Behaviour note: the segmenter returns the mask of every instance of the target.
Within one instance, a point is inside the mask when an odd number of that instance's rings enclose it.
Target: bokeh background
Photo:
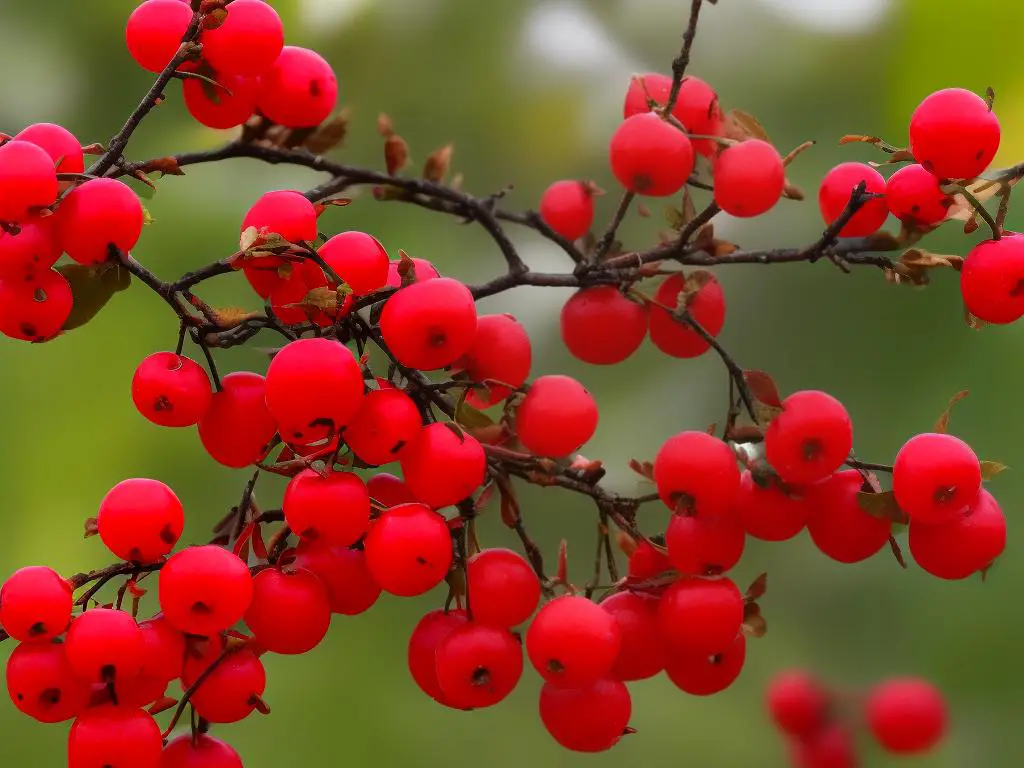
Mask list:
[[[823,387],[841,397],[855,419],[857,452],[866,459],[889,462],[906,436],[928,430],[952,393],[970,388],[951,425],[985,457],[1013,468],[991,484],[1009,517],[1009,546],[986,582],[943,583],[913,567],[902,572],[887,552],[852,568],[827,561],[803,536],[784,545],[750,544],[736,577],[743,584],[768,571],[768,636],[750,644],[745,674],[728,692],[708,700],[687,697],[662,678],[633,686],[635,735],[604,756],[564,753],[544,732],[536,714],[537,677],[531,672],[503,706],[470,714],[447,711],[422,696],[407,674],[404,656],[408,632],[421,614],[444,600],[441,589],[415,601],[384,597],[367,616],[338,618],[327,642],[303,658],[268,657],[270,716],[216,729],[239,749],[249,768],[297,765],[520,765],[783,766],[785,749],[762,713],[762,691],[771,674],[790,666],[807,666],[838,684],[860,687],[894,673],[933,678],[949,696],[954,730],[942,749],[921,760],[890,761],[867,744],[865,765],[1015,766],[1024,752],[1019,651],[1023,532],[1014,519],[1022,501],[1019,414],[1022,327],[969,330],[962,321],[955,275],[942,273],[923,291],[887,285],[875,270],[846,275],[825,264],[719,269],[730,305],[722,340],[746,367],[771,370],[784,391]],[[630,73],[669,68],[690,3],[665,0],[276,0],[292,43],[316,47],[335,65],[353,126],[340,158],[380,167],[376,115],[389,112],[419,165],[434,148],[454,141],[454,165],[471,191],[484,193],[514,182],[508,205],[530,208],[549,181],[586,176],[614,191],[605,156]],[[818,178],[839,160],[874,158],[869,146],[837,147],[843,133],[877,134],[901,145],[910,111],[928,91],[942,86],[994,87],[1005,133],[998,166],[1024,158],[1024,69],[1012,54],[1024,12],[1017,0],[723,0],[705,9],[690,71],[717,86],[723,105],[755,113],[783,152],[807,138],[820,142],[792,167],[792,179],[811,193],[809,203],[786,202],[753,223],[722,219],[717,231],[749,248],[807,244],[822,228],[813,198]],[[152,293],[138,286],[116,297],[93,323],[46,345],[0,343],[0,403],[5,447],[0,467],[0,572],[45,562],[68,574],[108,562],[100,541],[81,539],[81,526],[109,487],[127,476],[154,476],[172,485],[187,506],[186,540],[199,541],[238,498],[249,473],[228,471],[207,459],[193,430],[163,431],[140,418],[129,400],[129,380],[138,361],[152,351],[174,347],[175,319]],[[0,7],[0,128],[13,133],[32,121],[60,121],[87,142],[108,140],[151,82],[124,51],[122,32],[130,0],[43,3],[9,0]],[[535,374],[564,372],[584,380],[601,403],[601,427],[585,453],[607,461],[610,486],[624,493],[647,492],[625,466],[630,457],[651,458],[662,440],[681,429],[700,428],[723,417],[726,377],[717,360],[669,361],[648,345],[616,371],[589,367],[570,359],[558,340],[557,317],[564,290],[520,289],[482,302],[482,311],[514,311],[535,342]],[[311,186],[321,178],[309,172],[242,161],[189,169],[187,177],[163,179],[149,207],[155,219],[134,255],[167,279],[235,250],[242,213],[264,189]],[[375,203],[365,194],[351,207],[328,212],[323,230],[363,229],[468,281],[485,280],[503,267],[495,247],[481,232],[419,209]],[[594,508],[570,493],[523,490],[524,514],[552,563],[561,536],[570,539],[572,577],[586,581],[594,532]],[[227,137],[192,124],[175,88],[128,147],[132,159],[216,145]],[[64,729],[29,722],[4,703],[0,707],[0,763],[23,766],[63,764]],[[226,277],[206,285],[203,295],[217,305],[258,306],[242,280]],[[563,254],[527,232],[513,233],[534,268],[566,268]],[[630,216],[622,230],[628,248],[653,243],[663,203],[655,202],[651,220]],[[965,254],[975,241],[953,224],[926,241],[932,251]],[[264,369],[266,355],[250,348],[220,355],[222,369]],[[493,511],[481,524],[484,545],[513,544]],[[278,506],[281,484],[270,480],[256,494],[265,507]],[[648,531],[662,528],[664,511],[649,505],[640,521]],[[599,201],[603,223],[618,196]]]

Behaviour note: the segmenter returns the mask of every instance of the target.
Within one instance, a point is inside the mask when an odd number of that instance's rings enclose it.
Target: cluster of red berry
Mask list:
[[[896,755],[917,755],[933,749],[946,733],[948,717],[946,704],[940,692],[927,681],[915,678],[892,678],[876,684],[864,696],[853,692],[829,690],[814,675],[802,670],[789,670],[777,674],[770,683],[766,695],[767,710],[775,725],[787,738],[791,747],[792,763],[801,768],[855,768],[859,763],[854,735],[856,728],[866,726],[872,737],[886,752]]]

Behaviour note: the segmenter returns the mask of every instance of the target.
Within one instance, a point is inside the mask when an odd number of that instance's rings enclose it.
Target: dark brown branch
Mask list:
[[[686,70],[689,64],[691,50],[696,34],[698,22],[703,0],[692,0],[688,24],[683,36],[683,45],[679,54],[672,63],[673,81],[668,99],[661,113],[666,116],[671,113],[677,101]]]

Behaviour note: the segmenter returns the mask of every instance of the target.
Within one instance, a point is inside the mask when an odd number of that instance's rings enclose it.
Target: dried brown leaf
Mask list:
[[[858,504],[862,510],[875,517],[897,523],[906,523],[909,519],[904,511],[899,507],[893,491],[884,491],[880,493],[870,492],[859,492],[857,498]]]
[[[770,375],[763,371],[757,370],[747,370],[743,375],[745,382],[756,400],[771,407],[782,408],[782,401],[776,384]]]
[[[741,110],[733,109],[726,115],[725,126],[725,137],[740,141],[751,138],[771,142],[764,128],[754,116]]]
[[[395,175],[405,167],[409,158],[409,150],[407,142],[399,136],[395,135],[391,135],[386,139],[384,147],[384,152],[387,171],[389,175]]]
[[[304,140],[303,146],[312,153],[318,155],[326,153],[342,144],[348,132],[349,120],[349,114],[346,110],[333,116],[316,128],[317,129]]]
[[[424,166],[423,177],[428,180],[439,184],[448,175],[453,153],[453,144],[448,144],[432,153],[428,158]]]
[[[1007,465],[993,461],[980,461],[983,482],[984,481],[988,481],[1000,474],[1008,469]]]
[[[940,416],[935,425],[933,431],[937,433],[946,433],[948,430],[951,413],[953,407],[962,400],[969,395],[969,390],[964,390],[955,394],[950,400],[945,410]]]

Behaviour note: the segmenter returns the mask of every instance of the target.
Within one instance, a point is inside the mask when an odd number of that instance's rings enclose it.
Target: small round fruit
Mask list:
[[[615,286],[606,285],[580,289],[563,306],[560,317],[561,336],[569,352],[579,360],[596,365],[612,365],[620,363],[629,358],[640,346],[648,331],[649,313],[646,305],[628,298]]]
[[[294,562],[283,555],[281,561],[285,565],[291,564],[298,568],[305,568],[314,574],[326,588],[332,613],[353,616],[363,613],[375,604],[382,592],[380,585],[374,580],[366,564],[365,552],[361,549],[352,549],[327,545],[321,542],[310,542],[302,541],[294,551]]]
[[[791,487],[784,484],[773,474],[755,477],[751,471],[747,470],[742,473],[740,489],[735,508],[748,535],[767,541],[783,541],[793,538],[805,528],[811,510],[806,500],[805,490],[800,487]]]
[[[854,191],[863,181],[866,185],[866,193],[884,194],[886,182],[879,172],[865,163],[847,162],[836,166],[826,174],[821,183],[818,196],[820,210],[826,224],[830,225],[837,220],[847,207]],[[876,197],[867,200],[837,234],[841,237],[855,237],[873,234],[884,224],[889,212],[884,197]]]
[[[266,674],[264,666],[255,653],[247,648],[227,654],[196,689],[191,699],[197,715],[212,723],[230,723],[242,720],[263,704],[261,698],[266,686]]]
[[[406,504],[391,508],[374,522],[364,542],[367,566],[375,581],[386,591],[399,596],[414,596],[425,593],[443,581],[447,574],[453,559],[452,541],[445,518],[423,504]]]
[[[621,681],[610,678],[603,678],[583,687],[566,688],[557,686],[551,682],[545,683],[540,694],[540,717],[546,729],[560,745],[575,752],[592,753],[606,751],[615,745],[626,732],[631,714],[631,699],[628,689]]]
[[[959,580],[986,569],[1002,554],[1006,545],[1006,523],[1004,514],[993,496],[982,487],[977,499],[971,508],[951,521],[936,525],[911,520],[908,539],[911,554],[921,568],[936,577],[951,580]]]
[[[945,219],[953,202],[952,198],[941,190],[939,180],[919,164],[910,164],[896,171],[888,180],[886,186],[886,201],[891,213],[902,221],[912,226],[924,228],[936,225]]]
[[[684,578],[671,585],[659,599],[659,622],[662,633],[671,650],[680,653],[693,653],[715,654],[731,646],[740,631],[744,616],[744,599],[735,584],[728,578],[709,580],[694,578]]]
[[[193,16],[190,6],[178,0],[147,0],[137,7],[129,17],[126,27],[125,37],[128,50],[133,59],[144,69],[158,74],[167,66],[177,53]]]
[[[181,632],[207,637],[228,629],[241,619],[251,602],[253,595],[252,577],[246,564],[231,552],[213,545],[191,546],[172,555],[161,570],[159,578],[159,599],[162,612],[169,623]]]
[[[91,687],[88,682],[76,677],[66,657],[64,644],[56,639],[48,642],[29,642],[18,645],[7,660],[5,677],[10,698],[19,711],[42,723],[54,723],[66,721],[77,716],[88,707],[91,695]]]
[[[676,194],[683,187],[693,171],[694,165],[694,149],[686,135],[653,113],[636,114],[625,120],[614,133],[610,145],[610,163],[614,175],[627,191],[653,197],[666,197]]]
[[[461,610],[447,611],[443,609],[435,609],[424,615],[413,630],[410,636],[407,652],[407,664],[414,681],[421,690],[436,701],[446,706],[451,706],[438,681],[436,659],[436,652],[442,640],[456,628],[465,624],[467,620],[465,612]]]
[[[990,165],[999,147],[1001,134],[999,120],[984,99],[971,91],[959,88],[947,88],[933,93],[926,97],[915,110],[911,117],[909,129],[910,149],[915,159],[936,176],[946,179],[967,179],[979,176]]]
[[[165,748],[161,757],[159,768],[243,768],[243,762],[235,750],[225,742],[205,734],[184,734],[169,742]]]
[[[945,700],[939,691],[929,682],[915,678],[894,678],[878,684],[871,692],[866,703],[866,719],[871,733],[886,751],[897,754],[915,754],[928,751],[940,741],[946,732],[948,715]]]
[[[473,556],[467,562],[467,586],[475,622],[501,627],[513,627],[523,623],[531,617],[536,609],[541,597],[541,587],[537,576],[528,562],[520,555],[512,550],[501,548],[484,549]]]
[[[314,242],[317,238],[317,214],[313,204],[299,192],[294,190],[275,190],[263,194],[250,208],[243,219],[240,231],[244,232],[251,227],[279,235],[290,243]]]
[[[673,515],[665,534],[669,560],[675,569],[682,574],[697,576],[717,575],[731,570],[740,561],[745,545],[746,535],[738,514],[733,507],[723,514],[715,516],[697,515]]]
[[[46,641],[63,633],[69,625],[73,604],[72,586],[52,569],[42,566],[29,566],[14,572],[0,588],[0,626],[14,639],[20,641]]]
[[[586,598],[580,596],[564,595],[545,604],[534,618],[526,634],[526,649],[531,663],[544,679],[559,687],[575,687],[591,685],[609,674],[618,656],[622,640],[620,627],[614,616]]]
[[[561,375],[550,375],[537,378],[516,410],[516,433],[526,449],[537,455],[559,457],[568,455],[580,449],[595,433],[598,423],[598,409],[593,397],[581,383],[570,377]]]
[[[740,475],[734,452],[725,442],[704,432],[686,431],[669,438],[658,451],[654,461],[654,479],[661,499],[673,512],[687,512],[700,516],[712,517],[727,514],[731,508],[739,491]]]
[[[304,469],[292,479],[285,490],[282,504],[285,520],[291,529],[304,540],[320,542],[334,546],[349,546],[355,544],[368,530],[370,523],[370,496],[365,484],[359,476],[351,472],[335,471],[324,475],[312,469]]]
[[[785,170],[779,153],[770,143],[756,139],[751,139],[728,147],[714,159],[714,199],[718,206],[725,212],[733,216],[747,218],[761,215],[772,209],[781,198],[785,185]]]
[[[155,424],[166,427],[185,427],[197,424],[209,407],[212,399],[212,387],[207,373],[201,366],[191,359],[172,352],[158,352],[150,355],[141,362],[134,374],[131,386],[132,399],[141,415]]]
[[[965,306],[969,312],[985,322],[995,324],[1009,324],[1024,316],[1024,237],[1005,235],[1001,239],[984,241],[973,248],[965,260],[960,275],[960,287]]]
[[[144,224],[144,214],[142,206],[135,192],[123,182],[108,178],[90,179],[72,190],[60,203],[56,219],[58,239],[63,250],[76,262],[86,265],[99,264],[111,258],[111,248],[127,253],[139,242]]]
[[[782,402],[782,411],[770,424],[764,438],[766,459],[784,482],[792,484],[807,484],[821,480],[839,468],[848,458],[853,442],[852,424],[848,413],[840,402],[825,392],[814,390],[793,393]]]
[[[442,423],[435,423],[422,428],[415,439],[401,452],[400,461],[405,481],[412,496],[423,503],[435,508],[440,508],[453,505],[471,496],[484,482],[486,471],[486,454],[481,444],[471,435]]]
[[[739,676],[745,663],[746,655],[746,637],[740,632],[731,644],[717,653],[709,654],[701,652],[669,654],[665,669],[667,677],[677,687],[686,693],[696,696],[710,696],[725,690],[731,686]]]
[[[327,590],[319,579],[310,571],[300,568],[291,567],[286,569],[268,568],[259,572],[253,579],[253,598],[243,618],[261,648],[274,653],[294,655],[309,652],[325,638],[330,625],[331,611]]]
[[[402,288],[386,301],[380,320],[380,332],[390,351],[402,365],[421,370],[435,370],[451,365],[472,347],[477,328],[477,310],[472,294],[464,284],[449,278],[436,278]]]
[[[720,136],[723,132],[723,118],[717,94],[709,84],[694,76],[688,75],[683,78],[676,102],[671,114],[684,125],[688,133],[707,136]],[[650,111],[650,99],[661,105],[666,104],[670,95],[673,79],[669,76],[651,73],[641,76],[632,76],[626,96],[623,111],[626,118],[639,113]],[[711,159],[719,147],[718,143],[709,139],[696,139],[692,141],[695,151]]]
[[[34,143],[24,140],[12,140],[0,146],[0,221],[15,223],[28,219],[34,211],[51,205],[57,200],[58,184],[54,162],[47,151]]]
[[[262,75],[274,65],[284,48],[284,34],[283,23],[274,8],[262,0],[235,0],[226,8],[227,14],[219,26],[204,31],[202,37],[203,57],[220,75],[235,75],[254,77]]]
[[[68,736],[68,768],[158,768],[163,744],[161,730],[151,715],[140,709],[107,705],[86,709],[74,723]]]
[[[862,561],[877,553],[888,543],[892,525],[890,520],[872,515],[861,508],[858,498],[863,486],[863,478],[859,471],[851,469],[836,473],[807,489],[807,502],[811,509],[807,527],[813,542],[823,554],[838,562],[850,564]]]
[[[611,676],[624,681],[632,681],[650,678],[664,670],[667,656],[667,648],[661,634],[658,616],[658,602],[656,598],[638,592],[622,591],[611,594],[600,603],[601,608],[612,615],[620,626],[621,646],[611,671]]]
[[[523,650],[516,637],[507,629],[473,622],[464,622],[453,629],[438,643],[435,662],[438,683],[449,706],[461,709],[473,709],[493,706],[508,696],[519,682],[523,669]]]
[[[261,460],[266,455],[268,444],[277,432],[277,423],[267,408],[265,399],[266,385],[264,377],[256,373],[237,371],[222,377],[222,389],[213,395],[209,407],[198,422],[198,431],[202,444],[212,458],[219,463],[232,468],[242,468]]]
[[[42,342],[53,338],[59,333],[70,316],[73,305],[73,295],[68,281],[54,269],[45,269],[33,273],[25,279],[0,280],[0,332],[11,338],[35,342]]]
[[[588,233],[594,221],[594,193],[592,185],[588,182],[573,180],[562,180],[554,183],[546,189],[541,198],[539,206],[539,212],[544,222],[558,234],[570,241],[578,240]]]
[[[401,389],[381,389],[371,391],[367,394],[355,415],[345,429],[344,440],[360,460],[371,466],[378,466],[398,460],[403,449],[415,440],[422,428],[422,415],[414,400]]]
[[[774,676],[769,685],[766,694],[766,706],[773,721],[782,732],[792,737],[801,738],[809,736],[821,730],[825,725],[828,713],[829,697],[816,678],[803,670],[786,670]]]
[[[924,523],[939,524],[953,521],[968,511],[976,502],[982,481],[981,465],[973,450],[963,440],[948,434],[925,433],[914,436],[903,445],[897,454],[893,467],[893,491],[899,507],[913,520]]]
[[[155,562],[170,552],[181,536],[184,526],[184,513],[180,500],[168,486],[160,481],[144,478],[132,478],[120,482],[105,495],[99,506],[97,525],[100,538],[113,554],[123,560],[142,563]]]
[[[687,288],[687,281],[682,274],[673,274],[658,287],[650,311],[650,339],[657,348],[669,356],[684,359],[700,356],[710,350],[710,344],[688,324],[674,317],[668,308],[675,308],[683,291]],[[708,272],[691,273],[691,280],[696,277],[701,281],[690,294],[686,308],[693,320],[712,337],[717,337],[724,326],[726,314],[725,296],[720,283]]]
[[[72,133],[62,126],[51,123],[37,123],[28,126],[17,134],[14,139],[35,144],[47,152],[56,166],[56,173],[61,174],[79,174],[84,172],[84,154],[80,142]]]
[[[479,315],[473,341],[466,353],[454,364],[455,368],[463,370],[469,378],[486,386],[484,390],[472,389],[467,397],[467,402],[474,407],[488,407],[497,403],[509,396],[514,388],[520,387],[529,375],[532,362],[532,345],[525,329],[511,314]]]
[[[183,96],[185,105],[190,114],[202,125],[213,129],[227,130],[244,124],[255,112],[259,87],[258,78],[217,73],[217,86],[195,78],[188,78],[183,81]],[[193,65],[184,65],[182,70],[189,71]],[[257,0],[261,5],[263,0]]]
[[[141,631],[132,615],[123,611],[105,608],[95,608],[86,611],[74,618],[68,631],[65,648],[68,661],[75,675],[92,683],[107,683],[117,680],[127,680],[137,676],[141,669],[145,656],[145,644]]]
[[[262,74],[260,82],[259,109],[269,120],[289,128],[306,128],[315,127],[329,117],[337,102],[338,86],[336,77],[330,65],[317,53],[309,49],[286,45],[271,68]]]
[[[333,236],[320,247],[319,254],[334,271],[352,290],[354,296],[362,296],[384,287],[387,283],[389,264],[388,254],[381,243],[371,235],[358,231],[348,231]]]

